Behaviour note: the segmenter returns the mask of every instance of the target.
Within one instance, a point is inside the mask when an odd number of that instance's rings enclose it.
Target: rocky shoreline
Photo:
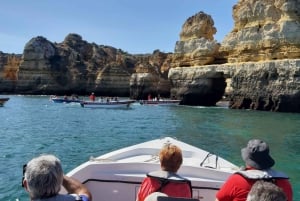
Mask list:
[[[180,40],[175,43],[174,53],[166,53],[156,50],[151,54],[133,55],[117,48],[89,43],[77,34],[68,34],[62,43],[54,43],[41,36],[34,37],[26,44],[22,55],[0,53],[0,94],[43,94],[70,95],[74,93],[84,95],[94,92],[99,96],[126,96],[136,99],[146,99],[147,95],[167,97],[176,97],[182,100],[180,104],[193,105],[213,106],[224,97],[229,101],[229,107],[233,109],[247,109],[282,112],[300,112],[300,5],[298,0],[272,0],[267,2],[262,0],[240,0],[233,8],[234,28],[224,39],[220,44],[213,38],[216,31],[212,17],[204,12],[200,12],[188,18],[182,27],[180,34]]]

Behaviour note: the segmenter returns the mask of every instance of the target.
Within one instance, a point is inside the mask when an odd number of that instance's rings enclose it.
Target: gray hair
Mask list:
[[[39,199],[53,196],[58,194],[61,188],[63,180],[63,172],[60,160],[53,155],[42,155],[35,158],[28,162],[25,173],[25,179],[27,182],[27,189],[32,199]]]
[[[283,190],[275,184],[268,181],[259,180],[255,182],[250,191],[248,194],[247,200],[245,201],[287,201],[287,198]]]

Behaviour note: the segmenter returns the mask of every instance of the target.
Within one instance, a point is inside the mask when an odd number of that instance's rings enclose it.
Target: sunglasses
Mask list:
[[[25,177],[25,175],[27,164],[24,164],[23,166],[23,170],[22,183],[21,184],[23,188],[24,186],[24,184],[23,184]]]

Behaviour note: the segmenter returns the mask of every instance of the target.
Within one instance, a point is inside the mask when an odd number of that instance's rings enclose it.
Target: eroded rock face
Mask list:
[[[37,92],[38,93],[44,90],[49,90],[57,88],[58,86],[55,81],[51,76],[52,72],[51,58],[53,58],[56,54],[56,47],[49,41],[45,38],[40,36],[30,40],[26,45],[23,54],[23,59],[19,67],[18,76],[18,83],[15,91],[29,91],[34,94]]]
[[[3,93],[10,93],[14,92],[15,87],[18,79],[17,74],[21,60],[22,55],[16,54],[7,54],[0,51],[0,92]]]
[[[145,92],[150,92],[154,95],[161,94],[170,94],[170,88],[167,78],[167,74],[170,67],[169,63],[164,63],[168,55],[157,50],[153,54],[139,55],[131,55],[119,49],[107,46],[93,44],[86,42],[79,34],[69,34],[62,43],[52,43],[43,37],[37,37],[30,40],[26,45],[24,50],[23,59],[19,67],[16,91],[26,94],[55,94],[60,95],[77,93],[85,95],[93,91],[98,96],[128,96],[133,93],[138,97],[144,97]],[[131,82],[131,76],[135,73],[144,73],[148,72],[150,77],[155,77],[149,81],[154,82],[149,85],[138,85],[142,82]],[[130,82],[132,83],[134,87],[130,87]],[[147,66],[143,69],[139,66]],[[164,71],[161,69],[164,65]],[[144,90],[136,90],[142,88]]]
[[[135,68],[135,73],[132,74],[130,81],[130,96],[134,99],[140,100],[145,99],[150,95],[153,97],[170,97],[170,88],[171,86],[167,76],[170,68],[169,62],[168,57],[169,59],[170,54],[163,53],[156,50],[152,55],[148,58],[144,56],[139,58],[139,62]]]
[[[99,95],[105,94],[108,95],[129,95],[129,80],[134,68],[135,61],[133,57],[115,48],[107,46],[99,46],[95,44],[91,44],[85,41],[78,34],[69,34],[62,43],[52,43],[45,38],[41,37],[34,38],[26,44],[23,55],[23,60],[19,68],[19,74],[18,84],[16,90],[24,93],[35,94],[70,94],[75,93],[82,94],[86,94],[93,91]]]
[[[220,71],[211,70],[210,68],[200,67],[194,67],[192,68],[174,68],[170,69],[169,74],[169,78],[172,84],[171,94],[172,98],[173,96],[181,99],[181,104],[186,105],[194,105],[209,106],[213,106],[221,99],[225,92],[226,84],[224,73]]]
[[[233,91],[231,97],[230,108],[237,109],[248,109],[283,112],[300,112],[300,58],[295,60],[285,60],[254,63],[246,63],[238,67],[232,78],[232,83]]]
[[[282,59],[294,59],[300,57],[300,0],[241,0],[233,7],[233,15],[235,24],[233,30],[225,38],[221,44],[220,52],[228,57],[228,63],[255,61],[260,61]]]
[[[176,41],[175,51],[173,55],[172,54],[172,59],[171,63],[172,67],[185,67],[201,65],[212,64],[214,60],[218,53],[219,45],[214,39],[213,35],[216,33],[216,29],[214,26],[214,22],[210,15],[208,15],[203,12],[200,12],[195,15],[187,19],[187,21],[183,24],[181,33],[180,34],[180,41]]]

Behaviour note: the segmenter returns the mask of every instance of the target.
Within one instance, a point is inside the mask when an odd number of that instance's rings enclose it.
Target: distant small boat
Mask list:
[[[79,103],[83,100],[78,99],[68,98],[51,97],[49,98],[55,103]]]
[[[3,107],[5,103],[10,99],[8,98],[0,98],[0,107]]]
[[[179,105],[180,101],[181,100],[141,100],[140,103],[142,105]]]
[[[130,107],[130,105],[136,101],[133,100],[121,100],[117,101],[102,102],[92,101],[84,101],[80,102],[81,106],[87,108],[126,108]]]

